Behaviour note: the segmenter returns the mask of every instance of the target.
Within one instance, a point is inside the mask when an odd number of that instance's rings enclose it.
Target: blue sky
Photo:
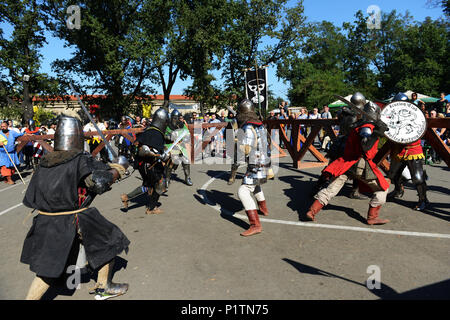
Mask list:
[[[418,21],[423,21],[425,17],[429,16],[435,19],[443,15],[441,7],[431,9],[426,6],[427,0],[336,0],[304,0],[304,12],[308,22],[316,22],[324,20],[330,21],[337,26],[341,26],[343,22],[353,22],[355,13],[361,9],[365,14],[369,6],[374,5],[378,6],[382,12],[390,12],[394,9],[403,14],[408,10],[413,17]],[[72,50],[63,46],[63,42],[47,33],[47,39],[48,43],[42,50],[43,58],[41,71],[52,74],[50,65],[56,58],[68,58]],[[279,96],[287,100],[287,95],[288,85],[284,83],[276,78],[274,66],[270,66],[268,70],[268,80],[270,89],[274,92],[275,96]],[[171,94],[183,94],[183,90],[192,83],[189,80],[185,81],[177,80]],[[6,37],[11,32],[10,28],[1,23],[0,26],[4,31]],[[297,1],[290,0],[288,6],[294,6]],[[162,94],[162,88],[156,88],[158,92]],[[220,79],[216,82],[220,84]]]

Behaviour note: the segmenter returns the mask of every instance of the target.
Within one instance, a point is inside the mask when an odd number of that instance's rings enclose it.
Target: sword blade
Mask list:
[[[170,147],[165,152],[167,155],[181,140],[182,138],[183,140],[184,136],[186,136],[188,132],[187,131],[183,131],[182,133]]]
[[[376,119],[364,111],[359,108],[351,102],[344,98],[344,97],[337,95],[333,95],[337,98],[347,104],[350,108],[358,113],[358,114],[366,116],[367,118],[371,120],[375,121],[378,119]]]
[[[90,121],[94,126],[97,131],[103,140],[104,143],[115,159],[119,157],[118,156],[117,153],[113,150],[109,142],[105,137],[102,132],[96,124],[95,122],[81,100],[78,94],[75,90],[72,84],[72,82],[68,82],[72,90],[83,110],[85,114],[86,114]]]

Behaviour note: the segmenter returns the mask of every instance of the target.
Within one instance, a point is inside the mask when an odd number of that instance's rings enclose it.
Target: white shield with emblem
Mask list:
[[[420,139],[425,133],[427,125],[426,119],[422,111],[417,106],[412,103],[404,101],[396,101],[386,105],[381,112],[381,120],[388,126],[389,130],[384,133],[386,137],[394,142],[402,144],[410,144]]]

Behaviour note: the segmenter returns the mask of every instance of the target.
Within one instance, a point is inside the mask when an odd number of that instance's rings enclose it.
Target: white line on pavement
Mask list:
[[[393,230],[370,228],[344,226],[324,224],[319,224],[312,222],[302,222],[288,221],[264,218],[260,218],[260,221],[272,223],[301,226],[305,227],[322,228],[345,230],[388,234],[395,235],[416,236],[421,237],[444,238],[450,238],[450,234],[429,233],[419,232],[405,231]],[[249,220],[245,215],[235,214],[229,210],[222,208],[219,204],[213,205],[209,204],[209,202],[205,192],[209,185],[217,178],[226,173],[222,173],[207,181],[200,189],[204,198],[204,202],[209,206],[215,210],[223,213],[228,215],[232,215],[239,218]]]
[[[0,192],[6,191],[7,190],[21,185],[26,187],[28,186],[24,185],[20,180],[20,183],[16,182],[16,184],[10,186],[2,189],[0,189]],[[23,181],[28,182],[30,179],[26,180]]]
[[[0,216],[18,207],[22,205],[24,203],[21,203],[17,204],[1,212],[0,211]]]

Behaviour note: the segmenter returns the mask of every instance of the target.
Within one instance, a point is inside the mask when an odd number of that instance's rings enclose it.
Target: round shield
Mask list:
[[[427,123],[426,119],[422,111],[417,106],[412,103],[404,101],[396,101],[386,105],[381,112],[381,120],[388,126],[389,130],[385,132],[386,137],[394,142],[402,144],[410,144],[420,139],[425,134]]]

